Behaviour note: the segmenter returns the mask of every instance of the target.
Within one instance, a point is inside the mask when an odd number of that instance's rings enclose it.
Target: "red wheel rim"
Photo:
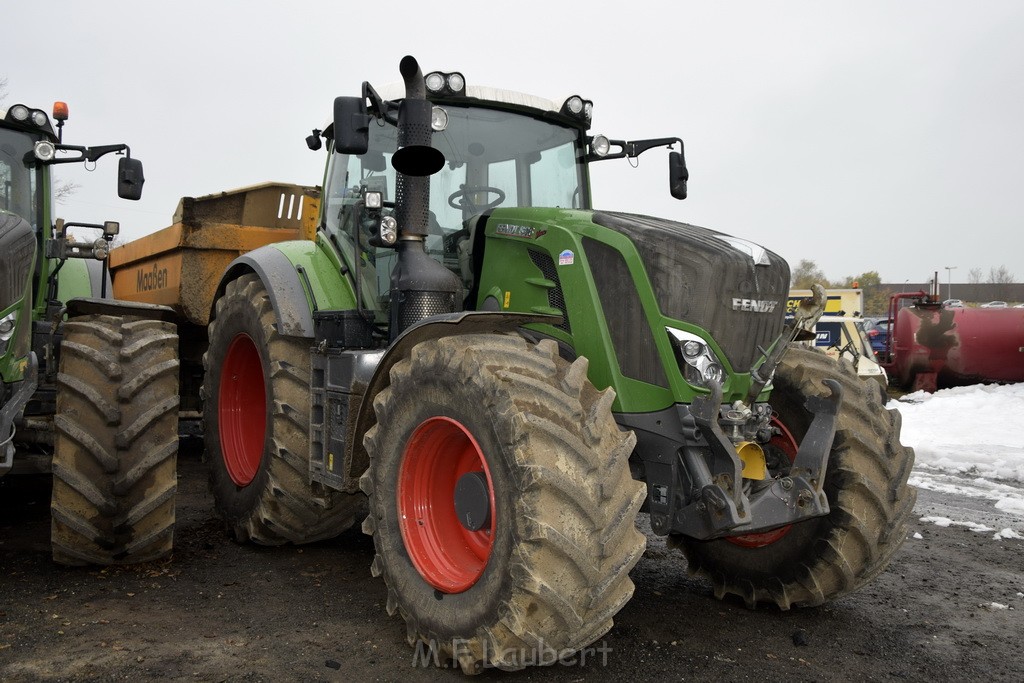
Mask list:
[[[766,532],[727,537],[728,541],[736,545],[747,548],[757,548],[766,546],[776,542],[785,536],[792,529],[792,525],[786,525]],[[781,433],[773,436],[769,444],[782,450],[787,456],[791,462],[795,461],[798,448],[796,441],[786,426],[774,416],[771,424],[779,429]]]
[[[397,500],[400,531],[411,561],[424,580],[434,588],[445,593],[460,593],[474,585],[486,568],[492,549],[496,526],[496,511],[492,478],[481,448],[472,435],[461,423],[446,417],[433,417],[422,422],[414,431],[403,453],[398,479]],[[490,508],[490,524],[477,531],[470,531],[461,524],[456,513],[454,498],[455,487],[461,476],[474,472],[484,472]]]
[[[247,334],[239,334],[231,341],[221,369],[218,402],[219,435],[222,455],[226,469],[232,481],[241,488],[250,484],[258,471],[263,456],[266,425],[266,403],[263,370],[260,354],[253,340]]]

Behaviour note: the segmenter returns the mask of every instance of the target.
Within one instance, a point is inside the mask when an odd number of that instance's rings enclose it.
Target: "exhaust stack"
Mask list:
[[[444,155],[431,146],[431,103],[427,100],[423,74],[414,57],[406,56],[401,61],[400,70],[405,82],[406,96],[399,106],[398,127],[398,148],[391,161],[397,173],[395,213],[399,229],[398,258],[391,276],[390,336],[392,341],[407,328],[429,316],[462,311],[463,290],[461,280],[450,271],[426,254],[424,241],[430,226],[429,198],[430,176],[443,168]]]

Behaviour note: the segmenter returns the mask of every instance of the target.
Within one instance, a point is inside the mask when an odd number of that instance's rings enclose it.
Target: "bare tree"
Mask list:
[[[65,181],[57,184],[54,190],[54,198],[56,203],[61,203],[76,192],[80,187],[80,185],[71,181]]]
[[[982,280],[983,273],[981,268],[976,267],[971,269],[968,274],[968,282],[971,284],[980,284]]]
[[[8,79],[5,77],[0,77],[0,102],[3,102],[6,98],[8,93],[7,92]]]
[[[1014,275],[1008,271],[1004,264],[996,268],[990,268],[988,280],[988,283],[999,286],[993,288],[994,294],[998,299],[1007,300],[1010,293],[1008,285],[1014,283]]]
[[[1008,271],[1004,264],[996,268],[990,268],[988,282],[991,284],[1009,284],[1014,282],[1014,275]]]

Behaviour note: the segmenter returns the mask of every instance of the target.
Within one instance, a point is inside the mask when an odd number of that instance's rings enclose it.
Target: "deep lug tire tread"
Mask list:
[[[205,378],[202,393],[205,402],[206,446],[211,465],[211,484],[216,508],[238,541],[251,541],[261,545],[304,544],[332,538],[352,527],[365,510],[363,497],[313,487],[309,479],[310,340],[283,335],[277,331],[277,317],[264,284],[255,274],[246,274],[228,284],[224,296],[217,301],[216,314],[209,327],[210,349],[204,356]],[[272,407],[267,426],[270,436],[257,477],[250,486],[258,487],[258,494],[243,504],[237,498],[223,470],[219,436],[210,426],[216,424],[217,398],[211,379],[220,368],[210,368],[212,350],[217,345],[224,350],[241,328],[231,314],[241,306],[249,308],[258,321],[260,339],[256,344],[269,368],[269,397]]]
[[[362,529],[374,538],[376,553],[370,572],[383,577],[388,587],[387,612],[401,614],[406,623],[408,641],[434,644],[442,658],[457,661],[465,673],[475,674],[490,666],[513,671],[527,665],[518,655],[539,648],[575,651],[597,640],[611,628],[614,616],[634,593],[628,574],[644,552],[645,540],[635,527],[635,516],[645,497],[646,487],[631,478],[627,461],[636,441],[633,433],[620,431],[610,412],[612,392],[598,392],[586,379],[586,358],[570,365],[559,357],[556,345],[548,340],[534,346],[516,335],[466,335],[422,343],[391,369],[391,383],[374,401],[378,423],[368,431],[363,442],[372,460],[360,484],[370,499],[371,512]],[[394,448],[406,401],[421,389],[425,378],[437,382],[492,416],[492,425],[502,443],[514,490],[513,513],[503,518],[515,524],[507,566],[496,569],[509,577],[508,594],[494,614],[487,615],[468,632],[457,634],[463,644],[456,653],[451,646],[453,634],[433,631],[419,611],[430,606],[416,599],[425,589],[408,586],[395,565],[407,561],[401,539],[386,520],[395,495],[388,478],[389,452]]]
[[[900,444],[901,417],[896,410],[885,409],[875,383],[859,379],[849,362],[836,362],[816,349],[791,347],[777,371],[774,391],[789,395],[801,404],[805,396],[827,394],[821,380],[832,377],[843,385],[844,396],[825,482],[831,510],[828,516],[796,524],[790,534],[805,541],[800,545],[785,537],[768,549],[741,549],[723,540],[704,542],[683,538],[681,545],[689,563],[689,571],[711,579],[716,597],[738,596],[750,609],[767,602],[785,610],[795,606],[816,606],[858,589],[884,569],[906,538],[908,522],[916,497],[916,490],[906,484],[914,459],[913,450]],[[783,576],[762,564],[760,550],[770,553],[790,552],[786,560],[793,568]]]
[[[178,351],[175,325],[160,321],[92,314],[63,323],[64,340],[58,377],[57,410],[54,420],[56,435],[52,465],[51,538],[54,561],[68,565],[140,563],[164,558],[172,552],[175,511],[178,405]]]

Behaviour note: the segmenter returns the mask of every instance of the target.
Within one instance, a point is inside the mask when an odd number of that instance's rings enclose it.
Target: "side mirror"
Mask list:
[[[669,169],[670,191],[672,196],[677,199],[682,200],[687,197],[687,191],[688,171],[685,164],[683,153],[674,151],[669,153]]]
[[[365,153],[368,149],[369,141],[369,127],[370,119],[365,100],[360,97],[343,96],[335,98],[334,105],[334,120],[333,124],[335,145],[334,149],[336,153],[360,155]]]
[[[142,162],[140,160],[126,157],[119,158],[118,169],[118,196],[123,199],[138,200],[141,198],[144,181],[145,181]]]

